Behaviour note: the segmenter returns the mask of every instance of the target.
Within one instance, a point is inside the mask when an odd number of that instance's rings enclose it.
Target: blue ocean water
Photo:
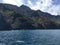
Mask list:
[[[11,31],[0,31],[0,45],[60,45],[60,30],[13,30]]]

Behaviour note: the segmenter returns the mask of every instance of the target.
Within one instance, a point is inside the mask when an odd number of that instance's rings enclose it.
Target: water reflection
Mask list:
[[[21,31],[18,30],[16,31],[0,31],[0,41],[0,45],[2,45],[1,43],[3,43],[3,45],[55,45],[60,45],[60,30],[19,30]]]

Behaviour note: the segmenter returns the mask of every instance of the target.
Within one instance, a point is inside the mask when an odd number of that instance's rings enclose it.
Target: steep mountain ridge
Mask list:
[[[0,22],[2,22],[3,24],[0,23],[0,30],[4,30],[5,29],[5,30],[9,30],[10,29],[10,30],[17,30],[17,29],[20,30],[20,29],[60,29],[60,16],[54,16],[48,13],[46,13],[39,10],[36,10],[35,11],[30,9],[30,8],[24,5],[21,6],[19,7],[15,6],[15,5],[10,5],[10,4],[0,4],[0,15],[2,14],[2,16],[0,16],[1,18],[0,18],[1,21]],[[2,19],[2,16],[3,16],[3,19]],[[6,29],[4,27],[6,27]],[[4,23],[5,20],[5,23]],[[6,23],[6,24],[5,23]]]

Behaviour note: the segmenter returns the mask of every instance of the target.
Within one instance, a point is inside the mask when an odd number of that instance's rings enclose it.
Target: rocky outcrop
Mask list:
[[[3,15],[3,14],[0,13],[0,30],[10,30],[11,28],[10,24],[8,23]]]

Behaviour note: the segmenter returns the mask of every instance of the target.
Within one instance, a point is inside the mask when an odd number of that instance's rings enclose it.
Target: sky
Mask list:
[[[28,6],[32,9],[34,10],[38,10],[38,9],[44,12],[47,12],[53,15],[60,15],[60,0],[0,0],[0,3],[6,3],[15,5],[19,6],[23,5],[23,4]]]

